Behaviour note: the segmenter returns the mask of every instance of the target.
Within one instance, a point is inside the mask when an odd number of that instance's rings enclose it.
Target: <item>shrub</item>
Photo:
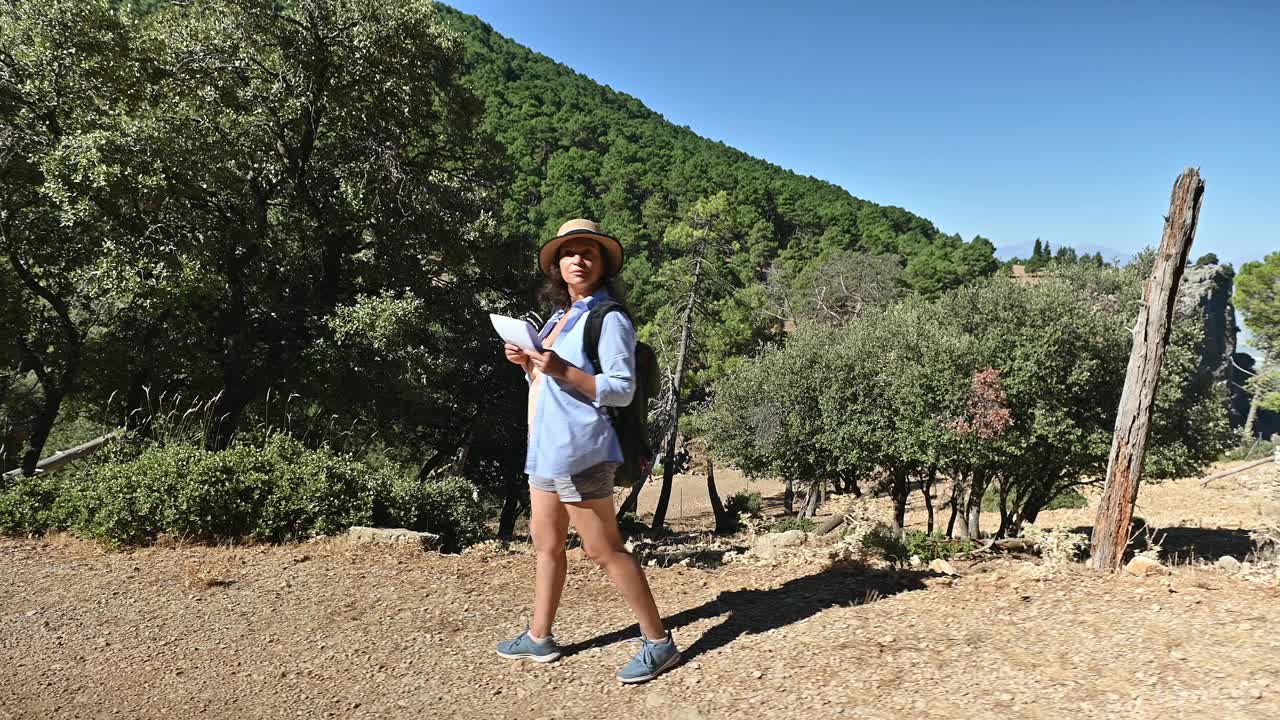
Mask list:
[[[396,479],[392,487],[392,513],[404,527],[419,531],[435,533],[441,536],[442,551],[455,552],[482,539],[486,534],[485,515],[478,499],[478,490],[474,484],[464,478],[450,477],[422,481],[414,477],[402,476]]]
[[[725,504],[725,510],[729,517],[732,527],[737,528],[741,527],[744,519],[749,518],[757,520],[763,518],[763,499],[760,493],[755,491],[739,491],[728,498]]]
[[[927,533],[923,531],[916,530],[906,532],[902,538],[907,558],[918,556],[922,562],[927,563],[935,559],[944,559],[962,553],[972,551],[976,546],[971,541],[954,539],[941,535]]]
[[[879,556],[888,561],[897,564],[905,563],[911,557],[903,540],[889,528],[878,527],[864,535],[862,539],[862,545],[869,554]]]
[[[918,530],[908,531],[899,536],[887,527],[877,527],[863,536],[862,545],[870,554],[877,555],[888,561],[899,564],[905,563],[915,556],[925,563],[939,558],[943,559],[975,549],[974,543],[967,540],[959,540]]]
[[[23,478],[0,494],[0,532],[25,535],[66,528],[113,546],[148,544],[162,533],[202,542],[251,538],[262,541],[282,541],[338,533],[353,525],[392,524],[441,534],[444,550],[457,550],[485,536],[485,516],[474,485],[457,477],[423,483],[389,463],[364,463],[326,448],[310,449],[288,436],[276,434],[263,438],[259,445],[237,444],[216,454],[190,444],[137,448],[126,444],[58,476]]]
[[[622,535],[626,537],[642,535],[649,531],[649,527],[636,513],[625,513],[619,520],[619,524]]]
[[[57,529],[59,509],[55,504],[65,491],[64,483],[59,481],[55,475],[38,475],[29,477],[21,476],[0,495],[0,531],[15,535],[36,535],[51,529]]]
[[[1254,441],[1249,439],[1245,444],[1230,448],[1218,458],[1222,461],[1235,461],[1247,459],[1255,460],[1264,458],[1274,452],[1275,445],[1269,441],[1265,440]]]
[[[771,529],[771,532],[784,532],[792,530],[799,530],[805,532],[812,532],[816,527],[816,523],[810,518],[796,516],[782,519],[775,523]]]

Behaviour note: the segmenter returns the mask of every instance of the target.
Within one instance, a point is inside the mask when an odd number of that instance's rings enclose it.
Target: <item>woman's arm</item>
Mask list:
[[[636,384],[635,356],[636,336],[635,330],[629,318],[621,312],[612,312],[606,316],[602,326],[598,351],[601,367],[595,378],[594,392],[587,394],[600,406],[624,407],[630,404],[635,394]]]
[[[632,401],[635,389],[635,331],[630,321],[621,313],[613,312],[606,317],[602,327],[599,348],[599,356],[602,367],[599,374],[591,375],[567,363],[552,351],[538,352],[526,351],[533,365],[546,374],[562,380],[583,395],[602,406],[626,406]]]

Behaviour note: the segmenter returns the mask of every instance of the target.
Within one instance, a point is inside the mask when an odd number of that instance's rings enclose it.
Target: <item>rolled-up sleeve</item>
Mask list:
[[[599,346],[599,356],[601,367],[595,376],[596,390],[595,405],[622,407],[630,404],[635,392],[636,375],[635,370],[635,355],[636,333],[631,321],[621,312],[612,312],[607,315],[602,325]]]

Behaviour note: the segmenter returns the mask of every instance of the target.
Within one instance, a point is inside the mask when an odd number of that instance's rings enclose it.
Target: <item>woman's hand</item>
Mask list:
[[[529,358],[524,350],[518,346],[511,343],[504,343],[504,352],[508,361],[522,367],[527,368]]]
[[[549,350],[544,352],[532,351],[525,351],[534,368],[546,375],[563,379],[570,366],[553,351]]]

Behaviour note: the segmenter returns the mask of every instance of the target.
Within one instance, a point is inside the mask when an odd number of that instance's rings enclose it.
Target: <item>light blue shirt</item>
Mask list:
[[[623,407],[631,403],[635,389],[635,330],[629,319],[621,312],[610,312],[603,321],[598,353],[602,368],[595,368],[584,351],[583,340],[586,324],[583,320],[591,308],[609,298],[608,290],[601,288],[591,296],[572,304],[568,311],[568,320],[551,347],[563,361],[595,377],[596,397],[588,398],[560,379],[543,375],[536,381],[542,384],[533,411],[525,470],[530,475],[553,478],[566,478],[602,462],[623,462],[623,456],[618,439],[608,416],[607,406]],[[565,313],[558,309],[541,330],[540,337],[544,341]]]

